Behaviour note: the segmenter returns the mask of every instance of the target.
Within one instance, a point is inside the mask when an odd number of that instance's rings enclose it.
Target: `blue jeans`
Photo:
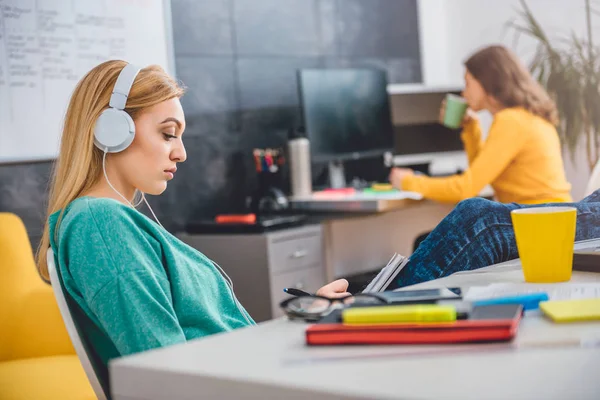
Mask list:
[[[494,264],[519,258],[510,214],[512,210],[523,208],[557,206],[574,206],[577,210],[576,241],[596,238],[600,238],[600,189],[580,202],[572,203],[533,205],[503,204],[479,198],[470,199],[460,202],[450,214],[445,218],[440,223],[419,246],[410,258],[410,260],[399,274],[397,284],[401,287],[447,276],[459,271],[473,270]]]

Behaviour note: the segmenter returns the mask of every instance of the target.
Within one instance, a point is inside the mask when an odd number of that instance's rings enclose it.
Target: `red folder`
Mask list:
[[[512,318],[496,319],[466,319],[448,323],[397,324],[347,325],[340,323],[319,323],[309,326],[306,330],[306,344],[311,345],[373,344],[433,344],[487,342],[498,341],[511,341],[517,333],[523,310],[519,307]]]

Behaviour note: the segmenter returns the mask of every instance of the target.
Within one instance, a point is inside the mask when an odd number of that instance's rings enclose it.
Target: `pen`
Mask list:
[[[283,290],[284,292],[294,296],[300,297],[301,296],[311,296],[311,294],[306,292],[299,289],[293,288],[284,288]]]
[[[518,295],[473,301],[474,306],[494,305],[501,304],[521,304],[524,310],[533,310],[539,308],[539,302],[548,300],[548,295],[542,291],[538,293],[522,294]]]
[[[261,165],[260,156],[260,152],[258,149],[254,149],[253,153],[255,164],[256,170],[257,172],[261,172],[262,167]]]

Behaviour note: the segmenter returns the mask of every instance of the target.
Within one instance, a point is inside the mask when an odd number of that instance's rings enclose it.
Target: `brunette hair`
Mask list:
[[[480,50],[468,58],[465,64],[467,71],[480,83],[487,94],[493,97],[504,107],[521,107],[538,116],[543,118],[554,125],[558,125],[558,113],[554,102],[543,88],[533,77],[513,52],[501,45],[493,45]]]

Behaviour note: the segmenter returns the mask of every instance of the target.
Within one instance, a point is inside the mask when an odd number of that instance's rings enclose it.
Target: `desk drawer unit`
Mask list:
[[[181,233],[178,237],[219,264],[232,279],[236,296],[256,321],[264,321],[282,315],[279,309],[279,303],[287,296],[283,291],[283,287],[297,287],[313,292],[325,283],[323,240],[321,225],[309,225],[272,232],[251,234],[206,234],[202,235]]]
[[[322,264],[323,257],[322,246],[322,237],[320,229],[293,234],[294,233],[269,237],[268,246],[270,269],[272,273],[291,271],[306,267]]]

